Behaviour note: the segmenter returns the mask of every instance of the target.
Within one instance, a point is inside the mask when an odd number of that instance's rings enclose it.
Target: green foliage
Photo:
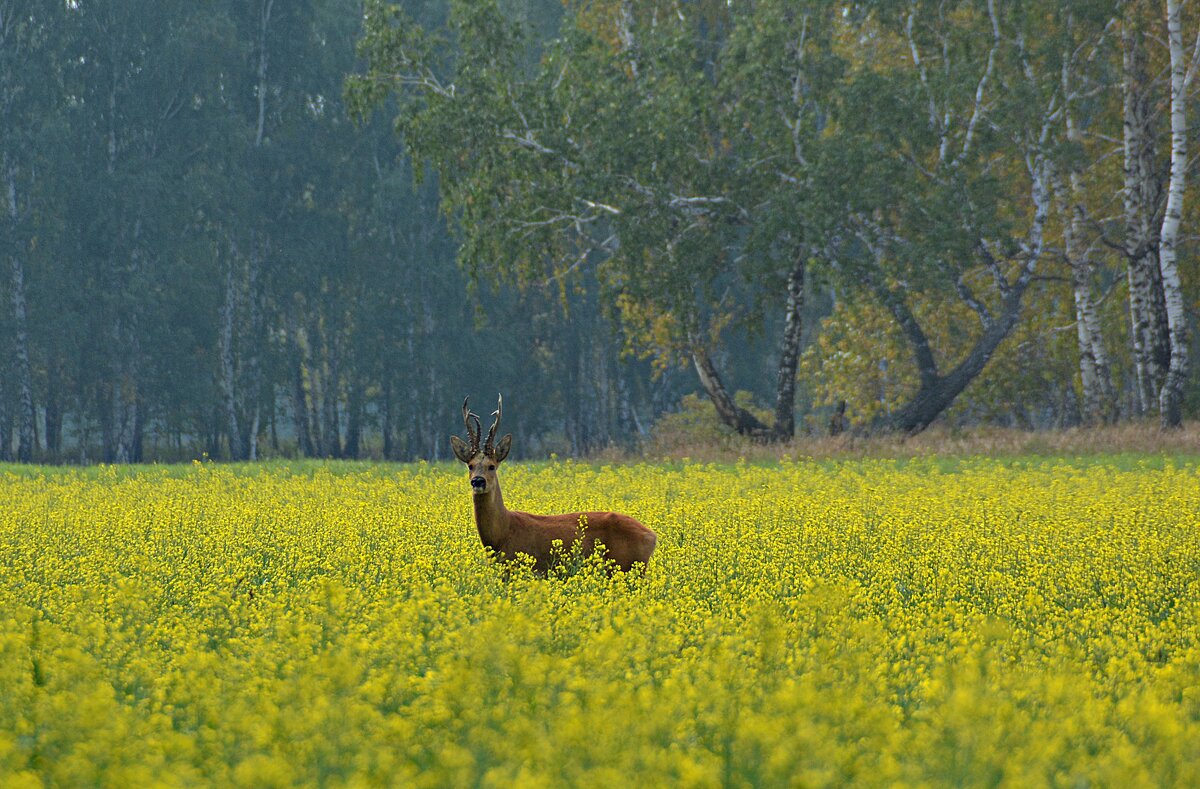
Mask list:
[[[838,302],[830,316],[823,318],[817,340],[803,352],[800,367],[801,376],[812,386],[814,406],[835,406],[844,401],[846,405],[846,418],[854,425],[867,424],[903,404],[916,391],[916,370],[903,338],[888,314],[876,302],[864,300]]]
[[[692,447],[736,446],[737,433],[720,420],[711,402],[694,393],[685,395],[680,402],[678,410],[663,415],[655,422],[652,432],[653,451],[676,455],[676,450]],[[737,405],[748,410],[761,421],[769,425],[773,418],[773,413],[757,404],[752,393],[739,389],[734,396]]]
[[[820,219],[810,228],[796,221],[795,207],[819,193],[792,187],[779,188],[778,163],[764,164],[800,139],[818,139],[820,108],[797,108],[797,129],[782,136],[775,106],[785,65],[760,61],[800,21],[784,4],[761,4],[762,19],[738,27],[735,11],[702,6],[660,15],[651,4],[635,7],[627,20],[607,4],[570,9],[561,35],[536,66],[513,67],[524,39],[493,2],[453,7],[449,28],[460,49],[450,64],[434,58],[424,43],[428,34],[394,12],[370,14],[363,47],[370,69],[349,81],[357,107],[377,102],[388,87],[402,97],[395,123],[420,160],[430,161],[439,174],[444,206],[458,221],[465,239],[459,256],[472,275],[518,279],[522,283],[559,282],[591,264],[634,343],[668,357],[704,334],[715,338],[732,321],[760,324],[765,306],[777,304],[783,275],[791,267],[798,245],[819,245]],[[815,25],[806,57],[820,64],[804,101],[816,106],[837,72],[836,61]],[[794,161],[784,165],[793,184],[804,166]],[[769,119],[761,132],[753,130],[759,116]],[[776,23],[786,19],[793,26],[777,33]],[[831,11],[823,14],[826,38]],[[670,316],[663,324],[652,315]]]
[[[945,419],[951,426],[994,422],[1029,428],[1048,419],[1034,410],[1033,403],[1056,403],[1062,422],[1077,416],[1076,347],[1070,294],[1060,287],[1039,292],[1030,302],[1029,313],[960,400],[946,411]],[[851,425],[868,425],[901,407],[917,391],[919,374],[908,345],[886,311],[874,301],[841,301],[823,322],[817,340],[804,351],[800,368],[802,376],[811,383],[816,406],[835,406],[844,400]],[[938,302],[919,303],[918,311],[927,332],[939,348],[961,348],[976,330],[974,317],[965,306],[950,311]],[[938,361],[950,367],[959,360],[951,356]]]

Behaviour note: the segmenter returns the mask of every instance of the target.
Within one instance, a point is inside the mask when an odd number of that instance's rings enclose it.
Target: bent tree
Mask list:
[[[986,5],[963,2],[941,11],[923,4],[879,4],[875,21],[880,54],[860,64],[846,93],[845,124],[859,136],[858,188],[848,195],[849,230],[839,261],[839,274],[850,284],[861,283],[891,315],[909,348],[917,374],[916,389],[903,405],[877,420],[877,427],[913,432],[926,428],[975,380],[1020,319],[1023,302],[1042,261],[1055,167],[1054,151],[1062,133],[1063,84],[1056,69],[1045,67],[1059,50],[1058,29],[1027,9],[988,1]],[[976,330],[945,348],[935,348],[926,316],[931,298],[940,305],[955,305],[975,316]]]

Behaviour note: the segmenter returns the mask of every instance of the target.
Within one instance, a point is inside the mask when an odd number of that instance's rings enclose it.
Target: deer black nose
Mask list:
[[[487,481],[482,477],[471,477],[470,483],[473,488],[481,488],[485,486]]]

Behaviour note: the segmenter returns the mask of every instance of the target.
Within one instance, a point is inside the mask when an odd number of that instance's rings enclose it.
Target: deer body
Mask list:
[[[577,540],[583,541],[580,547],[583,557],[591,555],[599,543],[605,547],[607,557],[622,571],[629,571],[637,562],[646,565],[656,545],[657,538],[653,531],[630,516],[612,512],[593,512],[550,515],[539,515],[506,509],[495,470],[507,455],[511,445],[511,434],[492,444],[502,408],[495,411],[496,423],[491,427],[485,447],[479,448],[479,418],[469,411],[464,400],[463,411],[471,444],[452,435],[451,440],[456,456],[467,465],[472,489],[475,521],[481,542],[503,560],[510,561],[523,553],[533,558],[535,572],[544,573],[551,567],[556,541],[560,541],[560,550],[569,551]],[[472,430],[472,418],[477,426]]]

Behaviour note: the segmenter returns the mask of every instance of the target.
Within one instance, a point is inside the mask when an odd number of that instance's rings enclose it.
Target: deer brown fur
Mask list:
[[[535,572],[544,574],[552,564],[555,541],[561,541],[562,551],[570,551],[578,540],[582,557],[590,556],[599,544],[604,546],[607,556],[621,571],[628,571],[637,564],[647,565],[657,543],[655,533],[632,517],[614,512],[592,512],[551,515],[539,515],[506,509],[496,471],[511,449],[512,434],[508,434],[495,443],[494,438],[501,419],[502,403],[501,397],[484,446],[480,447],[481,427],[479,417],[469,410],[467,399],[461,408],[470,443],[452,435],[451,442],[456,457],[467,466],[472,490],[475,522],[482,543],[504,561],[512,561],[519,553],[532,557]]]

